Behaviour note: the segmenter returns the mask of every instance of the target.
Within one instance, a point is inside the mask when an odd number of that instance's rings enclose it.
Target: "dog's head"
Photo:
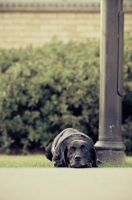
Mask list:
[[[82,140],[72,140],[68,145],[65,150],[65,162],[67,163],[68,167],[75,168],[86,168],[97,167],[96,162],[96,153],[94,147],[88,144],[86,141]]]
[[[80,138],[79,139],[68,141],[70,142],[66,142],[66,145],[61,148],[58,149],[55,154],[53,159],[55,162],[57,167],[58,166],[62,167],[79,168],[86,168],[97,167],[96,160],[96,152],[94,146],[94,145],[91,139],[89,137],[89,140],[84,140]]]

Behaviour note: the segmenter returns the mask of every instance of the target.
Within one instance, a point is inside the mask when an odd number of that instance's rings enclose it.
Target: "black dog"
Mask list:
[[[86,135],[83,133],[82,133],[75,129],[71,128],[66,128],[68,129],[63,130],[60,134],[56,136],[54,140],[50,143],[46,149],[46,156],[49,160],[53,161],[55,166],[60,167],[82,168],[86,168],[97,167],[96,151],[95,150],[93,141]]]

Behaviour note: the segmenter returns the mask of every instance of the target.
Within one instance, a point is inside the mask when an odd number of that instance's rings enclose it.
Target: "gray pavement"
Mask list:
[[[0,168],[0,200],[119,200],[132,200],[132,168],[105,168],[79,169],[57,168]]]

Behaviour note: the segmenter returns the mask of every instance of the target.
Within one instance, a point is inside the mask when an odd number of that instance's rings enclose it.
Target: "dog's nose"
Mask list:
[[[77,155],[75,155],[75,159],[76,161],[80,161],[81,159],[81,157]]]

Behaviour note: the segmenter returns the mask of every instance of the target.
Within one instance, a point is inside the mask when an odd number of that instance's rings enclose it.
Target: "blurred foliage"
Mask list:
[[[124,95],[122,103],[122,135],[123,141],[126,147],[126,151],[127,155],[132,155],[132,36],[130,36],[129,34],[125,37],[124,48]]]
[[[34,150],[43,150],[52,137],[56,135],[65,128],[72,127],[77,129],[87,134],[96,142],[98,137],[99,109],[99,42],[95,41],[88,41],[85,43],[76,43],[71,41],[67,44],[63,44],[62,42],[54,41],[39,48],[35,48],[29,47],[25,49],[21,49],[17,50],[13,49],[9,50],[0,50],[0,103],[0,146],[1,152],[8,153],[21,153],[25,154]],[[126,145],[126,132],[131,147],[127,151],[132,151],[131,132],[128,133],[128,130],[131,126],[132,120],[132,81],[132,50],[131,52],[132,41],[132,37],[127,37],[125,41],[125,76],[123,106],[123,139]]]
[[[77,44],[73,42],[69,42],[67,45],[60,42],[52,42],[40,48],[34,48],[30,47],[26,49],[15,50],[13,49],[8,51],[2,50],[0,52],[1,61],[0,68],[1,68],[0,81],[1,86],[0,91],[1,100],[0,107],[1,118],[0,119],[0,144],[1,148],[4,152],[8,153],[14,149],[19,150],[24,153],[35,148],[44,148],[49,140],[65,128],[70,127],[76,128],[90,135],[95,140],[97,140],[98,128],[98,104],[99,82],[99,47],[98,43],[89,42],[85,44]]]

